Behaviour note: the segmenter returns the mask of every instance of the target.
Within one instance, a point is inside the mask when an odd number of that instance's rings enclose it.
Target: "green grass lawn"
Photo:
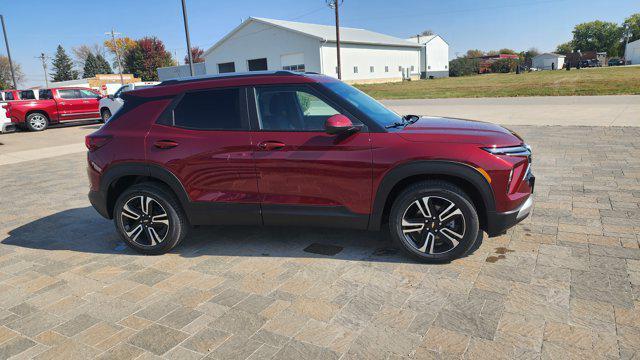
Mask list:
[[[356,85],[361,90],[378,99],[403,99],[448,98],[499,97],[530,96],[555,96],[640,94],[640,67],[605,67],[566,71],[562,70],[533,72],[520,74],[489,74],[463,77],[376,84],[368,84]]]

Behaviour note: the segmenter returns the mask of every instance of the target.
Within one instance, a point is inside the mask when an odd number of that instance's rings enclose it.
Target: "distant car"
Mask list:
[[[580,61],[580,65],[582,68],[597,67],[601,67],[601,65],[598,60],[594,59],[591,59],[587,60],[582,60]]]
[[[10,101],[2,106],[6,111],[6,116],[11,119],[14,126],[25,128],[31,131],[41,131],[46,129],[50,124],[54,124],[62,122],[74,121],[99,120],[98,102],[102,96],[90,88],[61,88],[39,89],[38,100],[33,100]]]
[[[113,95],[109,95],[101,99],[99,105],[100,113],[102,121],[105,122],[119,109],[123,106],[124,102],[121,95],[126,92],[134,90],[139,89],[150,87],[159,84],[159,82],[137,82],[124,85],[117,90]]]
[[[625,65],[625,61],[622,59],[617,58],[613,58],[608,61],[608,66],[620,66]]]

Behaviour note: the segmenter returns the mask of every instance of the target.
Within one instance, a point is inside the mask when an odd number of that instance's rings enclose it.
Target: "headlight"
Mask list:
[[[515,188],[520,180],[527,177],[530,174],[532,158],[531,147],[527,143],[519,146],[503,147],[483,147],[482,149],[494,155],[500,155],[520,157],[524,157],[527,159],[526,163],[520,163],[510,170],[509,177],[507,183],[507,193],[512,193],[516,190]]]
[[[531,147],[525,144],[524,144],[520,146],[504,147],[486,147],[482,148],[482,149],[495,155],[503,155],[514,156],[531,157]]]

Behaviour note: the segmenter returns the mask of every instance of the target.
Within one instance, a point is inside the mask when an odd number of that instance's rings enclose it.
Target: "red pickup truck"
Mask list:
[[[31,131],[41,131],[46,129],[49,125],[68,121],[91,120],[100,120],[99,103],[101,96],[98,92],[88,88],[53,88],[39,90],[39,100],[23,100],[10,102],[3,106],[6,110],[7,117],[17,126],[25,128]]]

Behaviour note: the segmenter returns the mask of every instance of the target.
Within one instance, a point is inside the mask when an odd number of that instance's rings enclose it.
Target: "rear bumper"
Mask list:
[[[89,200],[92,205],[97,212],[104,217],[108,219],[112,219],[108,211],[107,203],[106,199],[101,192],[90,190],[88,196]]]
[[[516,209],[508,212],[498,213],[494,212],[488,214],[487,234],[491,237],[504,234],[507,230],[526,218],[530,213],[532,209],[534,200],[533,199],[533,195],[530,195],[522,205]]]

